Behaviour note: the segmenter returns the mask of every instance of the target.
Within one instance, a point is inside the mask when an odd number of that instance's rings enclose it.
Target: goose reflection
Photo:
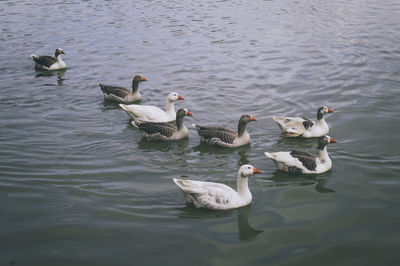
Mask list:
[[[143,140],[140,136],[140,140],[138,142],[138,147],[140,150],[147,151],[152,151],[154,150],[167,152],[173,150],[181,151],[189,145],[189,139],[187,138],[175,141],[167,142],[154,142]],[[139,131],[136,129],[131,129],[137,131]],[[136,132],[140,135],[142,133]]]
[[[275,171],[273,175],[269,180],[274,181],[266,185],[270,187],[273,186],[275,187],[280,186],[309,186],[314,185],[315,190],[321,193],[331,193],[336,191],[326,187],[329,182],[331,175],[331,171],[316,175],[291,175],[287,173],[280,171]]]
[[[65,80],[64,78],[65,72],[66,74],[66,69],[61,69],[63,70],[44,71],[40,71],[36,72],[35,76],[36,78],[45,77],[50,77],[57,76],[57,82],[58,86],[62,86],[64,85],[63,81]]]
[[[263,230],[257,230],[250,226],[249,221],[249,216],[251,212],[251,204],[237,209],[221,211],[216,211],[204,209],[198,209],[191,205],[186,205],[186,207],[180,209],[179,217],[185,219],[217,219],[222,218],[229,217],[233,215],[233,213],[237,211],[237,218],[238,238],[240,242],[251,241],[255,239],[259,234],[263,232]]]
[[[247,164],[251,163],[250,162],[248,159],[247,152],[247,150],[241,150],[237,152],[239,153],[238,154],[240,158],[239,159],[238,164],[239,166]]]
[[[259,234],[263,232],[263,230],[258,230],[251,227],[248,220],[249,219],[249,215],[251,211],[251,205],[249,205],[238,209],[238,215],[237,222],[239,234],[239,239],[241,242],[244,241],[250,241],[254,240],[257,236]]]
[[[199,143],[199,144],[193,147],[193,151],[200,152],[200,154],[232,154],[232,151],[238,151],[239,155],[244,154],[248,151],[251,150],[251,144],[248,144],[243,146],[232,148],[223,148],[216,146],[211,146],[203,143]]]

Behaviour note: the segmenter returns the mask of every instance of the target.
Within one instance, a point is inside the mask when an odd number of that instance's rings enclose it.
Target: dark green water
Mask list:
[[[139,1],[0,1],[0,214],[0,265],[349,265],[398,265],[400,242],[399,208],[400,196],[400,137],[400,4],[396,1]],[[186,99],[175,107],[186,107],[195,115],[185,123],[218,124],[235,128],[241,114],[250,113],[259,120],[248,127],[252,140],[251,145],[233,150],[221,150],[200,145],[198,135],[191,128],[189,139],[174,143],[156,144],[143,142],[139,133],[129,123],[127,115],[115,105],[104,103],[97,82],[129,86],[133,75],[140,73],[150,81],[140,85],[144,104],[163,107],[168,92],[176,91]],[[315,151],[316,140],[281,140],[279,129],[271,119],[272,115],[302,115],[315,119],[317,107],[325,104],[337,112],[327,116],[331,136],[340,142],[328,147],[333,163],[332,172],[315,176],[292,176],[276,171],[275,165],[264,157],[263,152],[296,149]],[[250,187],[254,199],[252,205],[238,210],[219,212],[200,210],[186,206],[184,196],[171,180],[176,177],[219,182],[235,187],[238,166],[248,162],[263,170],[263,174],[251,176]],[[36,73],[29,54],[53,54],[56,47],[63,47],[68,68],[65,72]]]

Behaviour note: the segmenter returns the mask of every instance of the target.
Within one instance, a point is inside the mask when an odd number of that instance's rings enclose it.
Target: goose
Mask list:
[[[318,174],[323,173],[330,170],[332,166],[332,162],[328,154],[327,149],[327,144],[332,143],[337,143],[337,141],[327,135],[319,138],[318,143],[318,156],[308,152],[302,151],[287,151],[271,153],[267,152],[263,153],[268,157],[275,161],[275,163],[278,169],[289,173],[296,174]]]
[[[62,60],[61,55],[66,53],[60,48],[55,49],[55,57],[49,56],[40,56],[33,54],[30,55],[35,63],[35,67],[36,69],[47,70],[56,70],[65,69],[66,67],[66,63]]]
[[[273,120],[276,122],[283,132],[282,137],[297,137],[310,138],[323,136],[329,133],[329,127],[324,118],[324,114],[334,112],[333,110],[325,106],[323,106],[318,109],[317,114],[317,123],[311,120],[304,117],[281,117],[273,116]]]
[[[176,117],[176,126],[172,125],[168,123],[156,122],[139,122],[131,121],[132,125],[142,131],[145,140],[152,141],[172,141],[182,139],[188,136],[189,132],[185,125],[183,120],[185,116],[192,116],[192,113],[185,108],[177,110]]]
[[[173,122],[176,118],[176,114],[174,106],[174,102],[185,99],[176,92],[171,92],[168,96],[166,102],[166,111],[154,106],[134,105],[130,105],[120,104],[119,106],[124,110],[125,110],[129,117],[133,120],[137,122]]]
[[[188,204],[192,204],[197,208],[202,208],[216,210],[225,210],[237,208],[248,205],[252,202],[252,195],[248,186],[248,177],[253,174],[262,173],[262,171],[247,163],[239,168],[237,180],[237,191],[224,184],[212,182],[208,182],[189,180],[178,179],[174,178],[173,181],[183,192],[186,198]]]
[[[193,124],[197,131],[200,137],[200,141],[209,145],[214,146],[212,145],[230,148],[235,147],[241,146],[250,143],[250,136],[247,131],[246,128],[247,123],[253,121],[257,121],[257,119],[250,115],[246,114],[241,116],[238,123],[238,133],[231,129],[217,126],[202,126]]]
[[[141,101],[142,98],[140,93],[138,89],[139,85],[139,83],[143,81],[147,81],[147,79],[140,75],[135,75],[132,81],[132,91],[127,88],[107,85],[105,85],[98,83],[102,91],[104,96],[104,100],[119,103],[130,103],[138,101]]]

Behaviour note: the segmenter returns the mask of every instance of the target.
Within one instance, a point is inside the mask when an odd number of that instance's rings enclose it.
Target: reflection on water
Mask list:
[[[226,148],[208,145],[201,142],[199,142],[199,144],[193,147],[193,151],[197,151],[201,154],[231,154],[236,152],[236,151],[240,153],[249,151],[251,148],[251,144],[244,145],[239,147],[231,148]],[[199,141],[199,137],[195,135],[196,141]]]
[[[136,264],[142,265],[180,264],[185,265],[320,265],[329,262],[336,265],[397,265],[400,245],[396,226],[399,189],[399,156],[400,70],[399,1],[309,1],[192,1],[127,0],[115,1],[9,1],[1,1],[0,106],[0,202],[0,233],[4,244],[0,246],[0,264],[43,265],[118,265]],[[141,73],[150,81],[140,88],[144,104],[164,108],[166,95],[174,90],[186,98],[175,107],[187,107],[196,116],[185,121],[190,132],[188,139],[170,143],[142,142],[140,132],[129,124],[128,116],[116,104],[105,102],[97,83],[105,79],[111,84],[124,84],[132,78],[132,73]],[[331,136],[341,143],[327,147],[333,162],[332,171],[318,176],[292,176],[279,171],[264,155],[264,151],[306,150],[316,154],[317,139],[289,139],[280,137],[281,132],[271,115],[306,116],[315,120],[315,110],[322,105],[331,106],[336,112],[326,118]],[[238,166],[249,162],[264,172],[249,180],[253,197],[253,215],[230,212],[212,212],[185,208],[181,210],[183,197],[171,180],[176,177],[219,182],[235,187]],[[239,117],[245,113],[252,113],[259,121],[248,126],[252,144],[234,149],[221,149],[201,144],[190,123],[222,125],[235,129]],[[29,53],[50,51],[60,46],[69,51],[66,61],[69,67],[66,71],[36,72]],[[249,218],[265,231],[260,234],[248,224]],[[249,243],[235,243],[241,240],[252,239]]]
[[[267,179],[273,181],[273,183],[266,183],[266,186],[272,187],[293,186],[309,186],[314,185],[315,190],[321,193],[328,193],[335,192],[334,190],[326,187],[333,173],[330,171],[321,174],[313,175],[295,175],[289,174],[285,172],[276,170],[273,174],[273,176]]]
[[[61,69],[63,70],[55,70],[51,71],[37,70],[36,74],[35,75],[36,78],[44,77],[48,77],[57,76],[57,80],[58,86],[63,86],[64,84],[64,76],[66,72],[66,69]]]
[[[216,211],[196,208],[192,205],[188,204],[184,208],[178,209],[180,210],[179,217],[183,219],[204,219],[208,220],[213,219],[219,219],[233,216],[236,211],[237,213],[237,217],[236,221],[238,230],[238,237],[239,241],[251,241],[255,239],[263,230],[257,230],[250,226],[249,221],[249,217],[251,212],[252,206],[251,204],[234,210]]]
[[[239,157],[238,165],[239,167],[246,164],[250,164],[250,162],[248,158],[248,150],[243,150],[243,149],[239,151],[238,150],[238,154],[240,158]]]
[[[238,209],[238,214],[237,222],[239,233],[239,240],[242,241],[249,241],[254,240],[257,236],[258,235],[264,231],[262,230],[258,230],[251,227],[248,220],[249,220],[249,216],[251,211],[251,206],[253,205],[249,204],[251,205],[245,206],[243,207]]]
[[[146,140],[142,138],[138,141],[137,147],[141,150],[144,151],[154,151],[156,150],[166,152],[178,149],[179,150],[181,150],[188,146],[189,142],[189,139],[187,138],[176,141],[165,142],[149,141]],[[132,129],[132,134],[137,134],[141,136],[142,136],[142,133],[138,129],[131,125]]]

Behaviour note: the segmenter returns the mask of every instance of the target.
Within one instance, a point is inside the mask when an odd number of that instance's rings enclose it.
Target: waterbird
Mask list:
[[[264,153],[267,157],[272,159],[275,163],[278,169],[292,174],[318,174],[326,172],[330,170],[332,166],[332,162],[329,156],[327,149],[327,144],[332,143],[337,143],[337,141],[330,136],[326,135],[319,138],[317,150],[318,150],[318,155],[316,156],[310,152],[293,150],[294,151],[284,151],[271,153],[267,152]]]
[[[258,120],[253,116],[248,114],[245,114],[240,117],[238,124],[238,130],[237,132],[232,129],[224,127],[218,126],[204,126],[193,124],[197,131],[200,137],[200,141],[206,144],[213,146],[218,146],[231,148],[241,146],[250,143],[250,136],[246,129],[247,122],[256,121]]]
[[[148,141],[172,141],[182,139],[188,136],[189,132],[184,123],[184,116],[192,116],[192,113],[185,108],[182,108],[177,111],[176,116],[176,126],[169,123],[161,122],[137,122],[133,120],[131,123],[142,132],[144,139]]]
[[[237,180],[237,191],[226,185],[220,183],[178,179],[174,178],[173,181],[183,192],[186,198],[188,204],[192,204],[197,208],[202,208],[216,210],[226,210],[246,206],[252,202],[252,195],[248,186],[248,177],[253,174],[262,173],[262,171],[247,163],[239,168]]]
[[[310,138],[323,136],[329,133],[329,127],[324,118],[324,114],[334,112],[333,110],[325,106],[323,106],[317,109],[317,123],[305,117],[281,117],[273,116],[273,120],[276,122],[283,132],[282,137],[297,137]]]
[[[121,104],[119,105],[128,115],[131,119],[137,122],[172,122],[176,120],[176,114],[175,110],[174,103],[179,100],[185,100],[182,96],[175,92],[171,92],[168,96],[166,100],[166,112],[158,107],[154,106],[137,105],[135,104],[129,105]]]
[[[41,70],[56,70],[65,69],[66,67],[66,63],[62,60],[61,55],[66,53],[60,48],[55,49],[55,57],[49,56],[40,56],[33,54],[30,55],[35,63],[35,68]]]
[[[139,91],[138,86],[139,88],[139,83],[143,81],[147,81],[147,79],[140,75],[135,75],[132,81],[132,88],[131,90],[127,88],[123,87],[109,85],[105,85],[98,83],[102,91],[104,96],[104,100],[117,103],[130,103],[135,102],[143,100],[142,99],[141,93]]]

